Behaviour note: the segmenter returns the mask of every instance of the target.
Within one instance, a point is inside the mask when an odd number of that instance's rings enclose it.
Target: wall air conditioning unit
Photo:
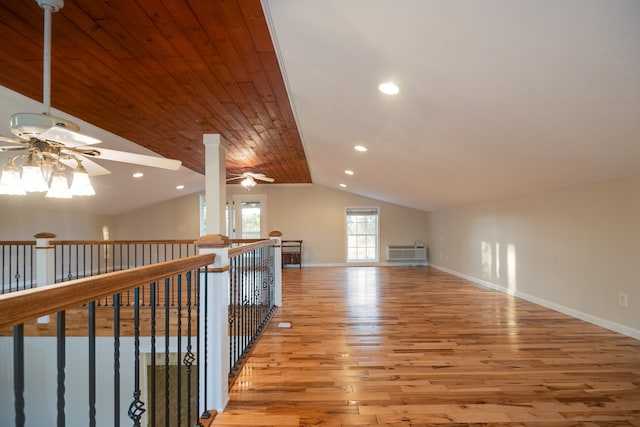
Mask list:
[[[426,261],[427,254],[424,242],[419,241],[412,245],[389,245],[386,249],[387,261]]]

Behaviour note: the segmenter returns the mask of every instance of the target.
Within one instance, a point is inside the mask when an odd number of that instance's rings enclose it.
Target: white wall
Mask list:
[[[430,264],[480,283],[506,290],[536,302],[635,337],[640,338],[640,178],[591,185],[500,201],[478,204],[433,212],[429,216],[429,236]],[[628,307],[618,305],[619,292],[628,294]]]
[[[231,200],[234,194],[266,194],[268,199],[267,205],[268,230],[281,230],[284,239],[303,240],[303,264],[307,266],[344,264],[346,260],[346,244],[345,207],[379,207],[380,261],[385,262],[385,246],[390,245],[413,244],[416,240],[427,241],[427,213],[413,209],[379,201],[320,185],[259,185],[248,191],[237,185],[227,186],[227,198]]]
[[[78,198],[70,200],[44,199],[43,194],[32,194],[22,197],[0,196],[0,240],[33,240],[34,233],[43,232],[52,232],[56,234],[58,240],[75,240],[79,239],[90,240],[103,239],[103,228],[112,229],[112,220],[110,216],[95,215],[87,213],[84,208],[91,200]]]
[[[190,239],[197,240],[200,234],[200,211],[199,192],[149,206],[127,213],[113,217],[114,231],[112,239],[123,240],[145,240],[168,239]]]

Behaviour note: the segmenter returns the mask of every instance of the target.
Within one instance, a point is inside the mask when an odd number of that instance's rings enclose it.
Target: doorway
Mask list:
[[[231,228],[233,238],[240,239],[258,239],[262,237],[267,237],[268,233],[267,228],[267,199],[266,195],[253,194],[249,195],[244,194],[242,195],[233,195],[231,210],[232,215],[229,215],[233,220]]]

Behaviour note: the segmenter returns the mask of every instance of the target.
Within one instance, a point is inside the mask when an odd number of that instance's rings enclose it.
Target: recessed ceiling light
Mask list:
[[[368,150],[365,146],[359,145],[357,145],[353,148],[357,151],[362,152],[366,152]]]
[[[399,87],[392,82],[386,82],[381,84],[380,84],[378,88],[383,93],[389,95],[394,95],[399,93]]]
[[[348,186],[345,184],[341,184],[343,183],[339,184],[340,187],[345,188]]]
[[[138,173],[134,173],[132,176],[135,178],[139,178],[144,176],[144,174],[140,172],[136,172]]]
[[[351,170],[345,170],[345,174],[350,175],[354,175],[354,172]]]
[[[180,185],[176,186],[176,189],[179,190],[184,189],[184,185]]]

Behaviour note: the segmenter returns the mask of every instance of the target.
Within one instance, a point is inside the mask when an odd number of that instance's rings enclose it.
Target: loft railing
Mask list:
[[[3,294],[19,290],[29,289],[35,286],[35,241],[2,241],[0,244],[0,266],[2,270],[0,294]]]
[[[114,271],[118,271],[191,256],[197,254],[197,249],[193,240],[133,240],[129,241],[117,240],[96,240],[92,241],[64,240],[54,240],[50,242],[55,247],[55,278],[56,282],[76,279]]]
[[[209,321],[202,313],[208,311],[199,304],[201,289],[208,286],[206,274],[200,274],[216,257],[208,254],[91,277],[0,296],[0,330],[6,334],[6,328],[12,328],[14,403],[15,425],[19,427],[26,425],[28,414],[50,414],[51,419],[39,420],[38,424],[50,424],[55,417],[58,426],[71,425],[120,425],[125,423],[127,413],[132,425],[171,426],[192,426],[199,422],[200,415],[209,413],[202,407],[198,408],[199,380],[208,378],[192,368],[200,364],[200,324]],[[45,316],[55,316],[55,344],[40,337],[30,337],[38,328],[37,320]],[[41,391],[49,370],[56,372],[55,413],[47,405],[52,399]],[[80,319],[84,319],[84,345],[68,336],[67,322],[72,319],[75,327],[80,327]],[[180,302],[175,309],[166,303],[169,283],[176,283]],[[151,294],[149,306],[145,309],[140,305],[140,288],[148,285]],[[132,308],[127,309],[118,302],[127,290],[134,295]],[[113,307],[98,307],[96,301],[109,295],[114,301]],[[110,410],[98,411],[99,406],[104,409],[105,401],[112,401]],[[164,390],[162,402],[156,396],[156,388]],[[88,414],[78,420],[67,415]],[[177,386],[169,387],[170,376],[178,376],[172,380]],[[103,375],[106,369],[113,370],[113,375]],[[112,398],[107,398],[106,389],[112,390]],[[161,306],[157,303],[163,297],[166,302]],[[84,354],[87,358],[79,358],[77,354]],[[42,357],[50,354],[57,357]]]
[[[275,290],[275,250],[276,242],[272,240],[266,240],[247,243],[229,250],[230,277],[229,292],[229,376],[233,379],[243,363],[248,352],[268,322],[276,307]]]
[[[68,281],[48,286],[0,295],[0,362],[14,365],[14,369],[0,369],[0,414],[15,413],[15,426],[23,426],[28,415],[47,413],[49,417],[36,424],[48,425],[56,417],[60,426],[64,426],[67,418],[77,420],[79,399],[68,395],[73,391],[87,397],[88,421],[74,421],[68,425],[119,425],[127,423],[127,412],[134,425],[194,425],[181,420],[184,414],[200,413],[203,419],[209,415],[208,407],[222,412],[228,400],[228,385],[277,306],[281,305],[281,277],[280,232],[273,232],[270,239],[230,248],[231,243],[225,236],[215,235],[205,236],[197,242],[198,251],[203,255]],[[35,248],[39,277],[43,266],[53,264],[55,246],[41,236],[37,243],[23,246]],[[50,383],[58,383],[54,404],[46,405],[53,392],[43,386]],[[170,270],[198,258],[201,264]],[[10,390],[3,385],[14,383],[14,399],[5,394]],[[107,400],[114,403],[107,416],[103,407]],[[176,394],[166,390],[178,380]],[[113,389],[113,396],[107,399],[105,389]],[[78,354],[85,354],[85,362],[77,362]],[[58,372],[46,382],[46,372]],[[175,395],[185,398],[178,403],[172,400]],[[128,396],[114,390],[129,389]],[[73,367],[74,374],[66,373],[67,366]],[[156,275],[157,270],[163,272],[162,278]],[[179,379],[188,377],[186,385]],[[104,416],[113,418],[103,423]],[[43,276],[51,276],[45,268]],[[13,354],[4,351],[13,347]],[[38,277],[33,282],[43,283]]]
[[[47,257],[53,258],[53,271],[47,279],[40,278],[40,285],[60,282],[143,266],[186,257],[198,254],[194,240],[52,240],[56,236],[52,233],[40,233],[34,237],[42,239],[53,253]],[[32,288],[38,285],[37,278],[38,264],[37,249],[48,249],[34,241],[0,241],[0,264],[2,271],[0,294]]]

